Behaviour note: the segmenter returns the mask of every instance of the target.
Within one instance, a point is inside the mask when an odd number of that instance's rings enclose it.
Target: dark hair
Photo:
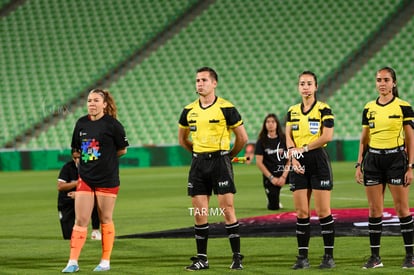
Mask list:
[[[217,83],[218,81],[218,76],[215,70],[209,67],[202,67],[197,70],[197,73],[204,72],[209,72],[211,78],[212,77]]]
[[[104,113],[109,115],[113,117],[113,118],[117,118],[117,109],[115,101],[109,91],[108,91],[101,89],[92,89],[89,94],[94,93],[96,93],[102,96],[103,97],[103,101],[107,103],[107,107],[104,109]]]
[[[311,71],[304,71],[298,76],[298,80],[302,75],[311,75],[314,79],[316,88],[318,85],[318,83],[316,74]]]
[[[268,135],[268,131],[266,127],[266,122],[268,118],[274,118],[274,121],[275,119],[277,125],[276,129],[276,133],[279,138],[285,143],[285,134],[283,130],[282,125],[279,120],[276,114],[272,113],[269,113],[265,118],[263,122],[262,127],[259,133],[258,138],[259,140],[263,142],[267,136]]]
[[[390,67],[386,66],[377,71],[377,73],[383,70],[385,70],[390,73],[393,80],[394,85],[392,89],[392,93],[395,97],[399,97],[397,84],[397,79],[396,75],[395,70]]]

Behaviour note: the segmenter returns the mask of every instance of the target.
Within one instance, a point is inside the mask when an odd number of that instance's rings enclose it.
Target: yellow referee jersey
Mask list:
[[[315,101],[314,105],[311,108],[308,112],[304,113],[302,110],[302,103],[295,105],[291,106],[288,111],[286,124],[291,127],[293,140],[295,143],[296,147],[302,147],[318,139],[321,134],[322,126],[329,128],[334,127],[334,116],[330,108],[325,102]]]
[[[193,152],[198,153],[213,152],[221,150],[230,150],[231,133],[231,129],[237,127],[243,123],[241,116],[232,103],[217,96],[215,102],[207,108],[202,108],[198,99],[185,107],[181,114],[179,121],[179,127],[184,128],[189,128],[193,145]]]
[[[378,99],[374,101],[369,102],[365,105],[362,117],[362,127],[369,127],[370,138],[369,145],[370,147],[380,149],[389,149],[404,145],[404,136],[403,125],[408,124],[413,125],[414,115],[413,109],[409,103],[395,96],[393,100],[385,105],[378,103]]]

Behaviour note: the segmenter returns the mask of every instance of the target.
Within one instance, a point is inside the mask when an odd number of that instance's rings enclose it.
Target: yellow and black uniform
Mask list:
[[[413,127],[414,113],[411,105],[407,102],[395,96],[390,102],[384,105],[379,103],[378,99],[370,102],[365,105],[362,116],[362,126],[369,129],[369,146],[363,160],[364,182],[366,186],[386,183],[398,185],[404,184],[404,176],[406,171],[407,161],[407,156],[405,150],[403,126],[408,124]]]
[[[193,157],[188,180],[188,195],[192,196],[197,195],[210,195],[213,189],[215,194],[236,193],[233,178],[233,170],[229,153],[231,137],[231,129],[235,128],[243,124],[241,116],[233,104],[222,98],[216,97],[214,103],[204,109],[198,99],[185,107],[181,114],[179,121],[179,127],[184,128],[189,128],[193,145]]]
[[[287,116],[287,125],[291,128],[293,140],[297,148],[303,147],[316,140],[321,136],[323,127],[330,128],[334,127],[334,116],[330,107],[325,102],[316,101],[308,112],[303,112],[303,103],[292,106],[289,108]],[[301,166],[305,168],[305,175],[298,174],[292,171],[289,174],[290,191],[301,189],[308,189],[331,190],[333,186],[332,177],[332,171],[328,154],[323,147],[305,153],[301,156],[296,156]]]
[[[293,139],[297,148],[302,147],[316,140],[320,137],[322,125],[325,127],[330,128],[334,126],[334,116],[329,106],[325,103],[316,100],[314,104],[308,112],[304,113],[303,111],[303,103],[292,106],[288,111],[287,125],[291,126]]]

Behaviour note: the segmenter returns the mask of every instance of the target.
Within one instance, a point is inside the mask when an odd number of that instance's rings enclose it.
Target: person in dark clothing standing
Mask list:
[[[268,201],[267,208],[270,210],[277,210],[283,207],[280,201],[280,189],[285,185],[287,177],[289,173],[288,158],[286,150],[285,135],[279,120],[275,114],[269,114],[265,117],[255,148],[256,165],[263,174],[263,184]]]

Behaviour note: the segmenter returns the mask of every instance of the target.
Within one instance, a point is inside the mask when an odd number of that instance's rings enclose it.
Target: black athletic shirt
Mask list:
[[[73,181],[77,181],[78,179],[78,170],[74,161],[73,160],[68,162],[61,168],[58,178],[58,181],[62,181],[67,183],[71,183]],[[72,190],[64,191],[59,191],[58,196],[58,209],[60,209],[67,206],[72,207],[73,207],[74,203],[74,199],[73,199],[67,195],[69,192],[77,190],[74,187]]]
[[[287,161],[287,152],[285,142],[281,141],[279,137],[273,138],[265,137],[264,140],[260,139],[256,142],[255,151],[255,155],[263,155],[263,163],[266,168],[275,176],[280,177],[284,171],[285,167],[284,167]]]
[[[90,120],[88,115],[80,118],[76,123],[73,134],[71,147],[81,153],[79,172],[80,177],[91,187],[114,187],[119,186],[119,160],[117,156],[117,151],[121,149],[126,148],[129,144],[122,124],[118,120],[106,114],[101,119],[94,121]]]

